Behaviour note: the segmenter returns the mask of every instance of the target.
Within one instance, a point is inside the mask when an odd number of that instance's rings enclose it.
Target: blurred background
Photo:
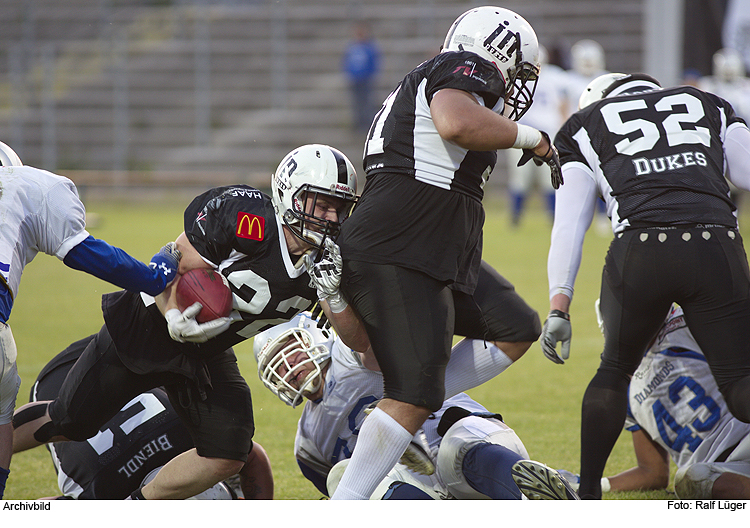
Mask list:
[[[377,51],[377,61],[369,66],[368,86],[376,107],[410,69],[436,53],[451,22],[465,10],[488,3],[444,0],[326,0],[3,0],[3,22],[0,34],[0,138],[14,149],[25,163],[71,177],[83,192],[98,190],[120,196],[132,189],[193,188],[244,182],[265,188],[279,160],[291,149],[309,142],[327,143],[346,152],[361,174],[361,158],[365,132],[358,125],[349,72],[355,67],[344,61],[348,47],[363,25]],[[712,73],[712,55],[727,44],[750,52],[750,4],[741,0],[506,0],[499,3],[528,19],[547,51],[549,63],[570,72],[574,67],[570,49],[580,40],[595,41],[603,55],[599,70],[651,73],[666,86],[695,81]],[[507,167],[499,162],[490,182],[490,189],[504,189]],[[368,75],[366,63],[359,73]]]

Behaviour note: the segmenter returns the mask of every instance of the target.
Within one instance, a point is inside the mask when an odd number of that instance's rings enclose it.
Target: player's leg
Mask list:
[[[670,260],[670,255],[659,246],[658,231],[649,231],[646,237],[641,237],[642,232],[634,230],[613,241],[606,258],[602,279],[600,306],[603,319],[605,343],[599,368],[585,391],[582,404],[581,441],[581,478],[579,492],[580,497],[601,498],[601,479],[607,460],[624,424],[627,408],[627,390],[631,374],[637,367],[649,343],[663,323],[671,304],[669,297],[664,295],[664,288],[671,282],[667,274],[675,272],[664,264]]]
[[[541,326],[538,314],[523,299],[515,290],[514,286],[488,264],[482,261],[475,293],[471,296],[458,292],[453,292],[455,311],[455,334],[468,337],[454,346],[446,372],[446,398],[479,385],[498,375],[524,354],[541,333]]]
[[[357,448],[332,499],[368,499],[378,484],[398,461],[416,432],[431,412],[440,408],[443,403],[445,366],[448,362],[453,331],[453,302],[451,293],[445,285],[422,273],[396,266],[345,261],[343,283],[347,296],[363,321],[384,378],[385,397],[365,420],[358,436]]]
[[[10,463],[12,455],[13,430],[11,422],[17,396],[21,382],[16,363],[17,351],[10,327],[4,323],[0,322],[0,500],[3,497],[5,486],[10,470]]]
[[[514,464],[529,457],[524,445],[512,429],[499,420],[470,415],[469,411],[453,406],[442,415],[438,431],[445,431],[437,453],[437,474],[440,481],[444,484],[451,495],[458,499],[484,499],[488,498],[499,500],[521,499],[521,492],[513,480],[511,471]]]
[[[56,399],[51,402],[33,402],[23,406],[14,412],[14,453],[52,441],[63,441],[68,440],[83,441],[96,435],[101,427],[134,397],[161,384],[164,378],[153,375],[147,376],[137,375],[125,367],[120,360],[105,325],[86,348],[67,376]]]
[[[250,390],[240,373],[235,356],[231,349],[207,361],[211,387],[205,387],[205,394],[200,394],[204,387],[197,387],[193,382],[173,384],[166,387],[174,408],[191,434],[196,447],[174,458],[161,469],[154,479],[140,490],[142,497],[148,499],[184,499],[202,492],[219,482],[236,474],[242,469],[253,446],[254,423]]]
[[[713,375],[731,413],[742,422],[750,423],[750,314],[750,273],[742,240],[738,232],[724,228],[696,229],[691,239],[695,265],[694,288],[686,298],[678,300],[684,312],[686,322],[709,363]]]
[[[511,211],[511,221],[513,225],[518,225],[523,212],[526,200],[533,184],[534,175],[534,171],[532,167],[536,166],[532,163],[528,163],[519,167],[517,164],[518,160],[516,156],[506,153],[506,157],[508,173],[508,189]]]

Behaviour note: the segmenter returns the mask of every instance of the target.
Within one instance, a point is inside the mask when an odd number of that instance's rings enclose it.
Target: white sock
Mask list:
[[[359,433],[357,443],[349,463],[338,486],[332,496],[331,500],[368,500],[378,485],[399,460],[414,436],[389,415],[376,407],[364,421]]]
[[[475,339],[464,339],[453,347],[450,359],[446,369],[446,393],[445,398],[447,399],[457,394],[478,386],[488,381],[506,370],[513,362],[505,353],[491,342]]]

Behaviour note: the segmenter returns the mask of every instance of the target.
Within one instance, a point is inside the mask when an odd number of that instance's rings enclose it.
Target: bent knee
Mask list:
[[[521,358],[532,345],[534,341],[510,342],[498,342],[496,341],[492,343],[501,350],[514,362]]]
[[[237,460],[218,458],[205,458],[209,463],[210,470],[213,472],[217,480],[217,482],[228,478],[238,474],[243,467],[245,462]]]

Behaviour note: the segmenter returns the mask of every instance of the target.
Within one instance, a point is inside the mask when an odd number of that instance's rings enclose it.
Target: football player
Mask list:
[[[317,290],[309,285],[310,280],[303,256],[310,253],[318,254],[328,238],[336,235],[356,198],[356,172],[342,152],[325,145],[305,145],[287,154],[272,177],[272,197],[244,184],[214,188],[195,198],[185,210],[185,230],[175,242],[182,255],[179,272],[201,267],[214,269],[226,276],[234,295],[232,316],[199,324],[195,318],[201,307],[199,302],[181,312],[176,305],[173,284],[156,299],[126,290],[105,295],[102,302],[105,324],[72,368],[55,401],[29,404],[14,413],[14,452],[52,441],[89,439],[131,399],[154,387],[163,386],[194,441],[195,447],[171,459],[150,483],[133,493],[134,498],[188,498],[237,473],[248,459],[254,430],[250,390],[239,370],[232,346],[277,323],[291,318],[317,300]],[[349,307],[327,313],[334,324],[354,314]]]
[[[2,219],[0,226],[0,499],[3,495],[12,455],[12,415],[21,381],[16,366],[17,349],[8,321],[19,290],[23,269],[41,252],[56,256],[68,267],[86,272],[108,282],[135,292],[143,291],[151,295],[158,295],[175,278],[180,255],[171,242],[153,257],[149,266],[135,259],[122,250],[92,236],[86,230],[86,213],[72,180],[46,171],[23,165],[17,154],[5,143],[0,142],[0,212]]]
[[[490,412],[461,391],[467,390],[504,371],[513,362],[494,345],[478,340],[465,339],[454,347],[446,372],[445,389],[447,398],[441,408],[429,416],[414,442],[420,446],[423,434],[430,460],[413,470],[412,458],[396,466],[370,496],[374,499],[454,498],[463,499],[521,499],[521,491],[531,499],[577,499],[575,494],[553,469],[531,460],[521,440],[502,420],[501,416]],[[381,373],[366,367],[364,355],[353,351],[306,312],[258,335],[253,340],[259,375],[265,386],[288,405],[295,407],[307,399],[299,421],[295,443],[295,455],[303,475],[325,495],[332,495],[355,449],[361,428],[373,406],[383,397],[383,378]],[[469,364],[476,370],[473,376],[467,374]]]
[[[726,100],[688,85],[662,89],[656,79],[644,74],[614,74],[595,78],[581,95],[579,109],[555,136],[567,185],[557,191],[555,216],[548,262],[550,309],[541,337],[542,350],[549,359],[559,364],[569,357],[571,340],[570,303],[582,253],[583,240],[600,195],[606,202],[614,236],[605,260],[600,295],[605,340],[599,369],[589,384],[582,401],[580,497],[600,498],[602,471],[625,422],[630,379],[673,302],[680,304],[686,321],[708,363],[731,413],[742,422],[750,422],[750,285],[747,258],[725,175],[741,189],[750,189],[750,131]]]
[[[682,310],[678,305],[673,305],[665,322],[632,378],[629,389],[628,414],[624,427],[632,433],[633,445],[638,465],[617,475],[602,479],[602,491],[665,489],[669,483],[669,457],[677,465],[674,487],[679,499],[735,499],[750,500],[750,424],[741,422],[731,415],[712,375],[704,356],[686,324]],[[577,487],[578,475],[571,475],[571,484]],[[597,318],[602,322],[597,303]]]
[[[457,333],[491,341],[509,355],[520,356],[537,339],[541,329],[536,312],[518,311],[496,298],[492,324],[486,326],[483,310],[473,310],[472,333],[454,332],[461,304],[471,304],[480,271],[484,212],[482,203],[483,185],[497,162],[497,149],[522,148],[521,162],[549,163],[554,187],[560,185],[558,157],[546,133],[516,122],[531,105],[539,71],[537,38],[530,24],[516,13],[499,7],[486,6],[467,11],[453,23],[445,39],[442,52],[412,70],[386,99],[369,130],[363,158],[368,182],[350,218],[343,225],[338,242],[343,263],[340,290],[362,320],[384,379],[385,394],[361,429],[356,450],[332,499],[366,499],[399,459],[426,418],[442,407],[444,396],[444,370],[450,356],[452,336]],[[362,350],[342,336],[347,346]]]
[[[83,442],[46,443],[57,475],[58,485],[62,493],[61,499],[89,499],[120,500],[129,497],[131,493],[154,478],[156,472],[175,456],[194,447],[189,434],[162,388],[154,388],[132,399],[107,423],[97,435]],[[253,449],[239,474],[239,489],[235,490],[228,482],[221,482],[193,498],[199,499],[234,498],[238,495],[246,499],[273,499],[273,479],[269,460],[261,445],[254,441]],[[73,343],[55,357],[42,369],[30,391],[30,401],[51,400],[56,397],[69,370],[95,336],[93,335]]]

